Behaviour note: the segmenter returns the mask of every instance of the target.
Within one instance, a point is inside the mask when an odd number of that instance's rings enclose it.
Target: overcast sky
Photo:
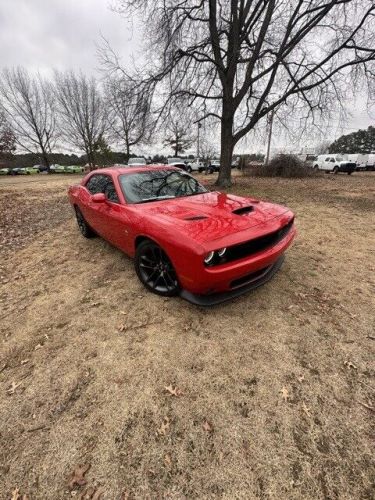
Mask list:
[[[47,73],[54,67],[61,69],[71,68],[75,70],[81,69],[85,72],[94,72],[98,67],[98,61],[96,55],[96,47],[101,39],[101,34],[110,40],[112,46],[121,53],[125,60],[138,49],[131,23],[110,9],[111,2],[107,0],[0,0],[0,28],[1,66],[8,66],[22,65],[31,70],[38,70],[43,73]]]
[[[39,71],[43,74],[50,74],[52,68],[81,70],[87,73],[96,73],[99,66],[95,49],[100,42],[102,35],[110,41],[111,45],[121,56],[124,63],[131,64],[131,56],[140,56],[140,39],[132,23],[111,10],[110,6],[115,0],[0,0],[0,28],[1,66],[24,66],[30,70]],[[351,103],[353,117],[345,125],[345,129],[333,125],[331,138],[373,124],[373,120],[368,117],[364,98],[359,96],[356,104]]]

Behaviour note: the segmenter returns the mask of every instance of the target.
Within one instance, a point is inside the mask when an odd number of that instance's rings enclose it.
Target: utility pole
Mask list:
[[[266,156],[265,163],[265,165],[268,165],[269,161],[270,152],[272,133],[273,124],[274,112],[274,108],[271,112],[269,120],[269,131]]]
[[[197,124],[197,161],[199,161],[199,157],[200,143],[199,144],[200,138],[200,129],[202,126],[202,125],[199,121]]]

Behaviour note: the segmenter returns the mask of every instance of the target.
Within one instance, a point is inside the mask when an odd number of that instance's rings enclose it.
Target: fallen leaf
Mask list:
[[[174,389],[172,385],[168,385],[170,386],[166,386],[165,389],[170,395],[175,396],[177,397],[182,395],[183,394],[182,391],[177,388],[177,385]]]
[[[25,360],[21,360],[21,365],[23,365],[29,362],[31,360],[27,359],[23,359]]]
[[[14,394],[16,389],[21,385],[21,382],[17,383],[13,381],[10,388],[7,391],[9,395]]]
[[[360,404],[367,409],[371,411],[375,412],[375,408],[365,403],[361,402],[358,403]]]
[[[287,402],[287,401],[289,397],[289,393],[287,389],[288,388],[283,387],[281,391],[280,391],[285,402]]]
[[[122,324],[118,326],[118,330],[119,332],[123,332],[125,331],[127,327],[123,324]]]
[[[164,417],[164,421],[162,422],[161,427],[157,429],[157,434],[160,435],[166,435],[166,431],[170,428],[170,421],[168,417]]]
[[[171,458],[169,454],[166,454],[164,458],[164,461],[167,466],[171,466],[172,462]]]
[[[84,486],[87,482],[84,476],[90,468],[90,464],[86,465],[77,466],[74,470],[71,476],[71,478],[68,484],[69,488],[71,489],[76,485],[80,486]]]
[[[302,404],[303,410],[306,414],[307,416],[311,416],[310,410],[307,407],[304,401]]]
[[[91,500],[100,500],[101,498],[104,494],[104,489],[101,487],[99,487],[94,493]]]
[[[42,344],[37,344],[34,349],[35,350],[41,349],[43,346]]]
[[[302,383],[305,379],[304,375],[302,374],[297,378],[300,383]]]
[[[357,366],[353,363],[350,361],[348,360],[344,362],[344,366],[345,364],[350,370],[350,368],[355,369],[357,369]]]
[[[213,432],[213,426],[206,420],[205,420],[202,426],[205,431],[208,432]]]
[[[12,491],[12,495],[11,500],[29,500],[29,497],[26,495],[22,495],[18,492],[20,491],[19,488],[14,488],[16,489]]]
[[[91,500],[94,493],[95,493],[95,489],[92,487],[88,487],[82,492],[78,498],[80,499],[78,500]]]
[[[11,500],[19,500],[21,497],[19,493],[19,488],[15,488],[12,492],[12,495]]]

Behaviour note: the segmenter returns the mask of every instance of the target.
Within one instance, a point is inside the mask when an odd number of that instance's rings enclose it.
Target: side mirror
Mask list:
[[[106,201],[106,197],[104,193],[97,193],[93,195],[92,196],[92,201],[95,203],[102,203]]]

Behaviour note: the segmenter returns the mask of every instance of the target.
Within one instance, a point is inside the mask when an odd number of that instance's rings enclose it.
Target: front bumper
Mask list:
[[[190,292],[186,290],[182,290],[180,296],[186,300],[196,305],[205,306],[213,306],[232,299],[257,288],[270,280],[277,272],[281,267],[284,260],[284,255],[281,255],[276,262],[263,269],[261,273],[253,273],[254,277],[249,276],[249,280],[244,282],[244,284],[228,291],[203,295]]]

